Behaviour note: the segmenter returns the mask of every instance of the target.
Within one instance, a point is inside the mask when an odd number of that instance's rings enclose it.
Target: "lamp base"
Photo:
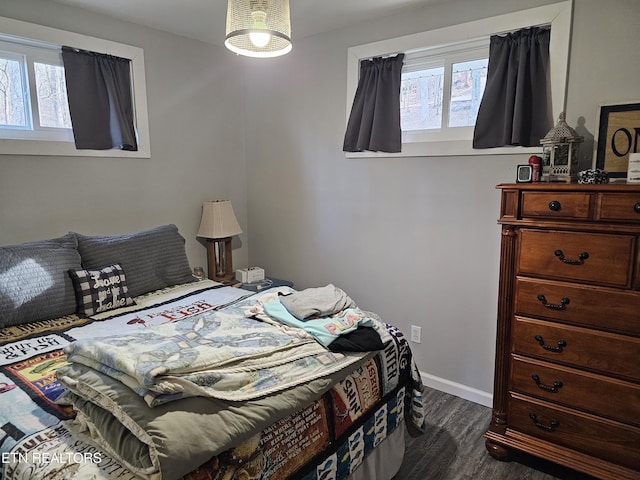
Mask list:
[[[208,239],[207,246],[208,276],[209,279],[223,283],[229,283],[233,278],[234,274],[232,264],[231,237],[227,237],[220,239]]]

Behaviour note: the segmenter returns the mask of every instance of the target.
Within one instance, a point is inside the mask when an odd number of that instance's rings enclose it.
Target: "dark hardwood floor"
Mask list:
[[[407,434],[405,458],[401,468],[393,480],[555,480],[594,480],[591,477],[529,455],[516,454],[510,462],[499,461],[490,456],[485,448],[483,435],[491,418],[491,409],[475,403],[433,389],[425,388],[425,400],[428,428],[426,433],[414,439]]]

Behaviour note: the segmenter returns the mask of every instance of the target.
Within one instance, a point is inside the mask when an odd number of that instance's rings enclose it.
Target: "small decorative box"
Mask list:
[[[578,172],[578,183],[585,184],[602,184],[609,183],[609,178],[607,172],[601,169],[589,169]]]

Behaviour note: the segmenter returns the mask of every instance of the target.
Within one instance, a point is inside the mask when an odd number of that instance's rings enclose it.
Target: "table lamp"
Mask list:
[[[235,216],[231,202],[227,200],[206,201],[202,207],[201,221],[197,237],[208,238],[207,245],[208,278],[220,282],[229,281],[233,275],[231,243],[231,237],[243,233]]]

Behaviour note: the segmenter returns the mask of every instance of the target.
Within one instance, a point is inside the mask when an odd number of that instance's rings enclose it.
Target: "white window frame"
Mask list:
[[[490,36],[533,26],[551,25],[550,50],[550,66],[553,116],[555,121],[565,109],[573,0],[567,0],[557,3],[489,18],[353,47],[348,49],[347,72],[347,102],[346,117],[348,121],[357,87],[361,60],[378,56],[394,55],[400,52],[409,53],[424,50],[451,47],[486,38],[488,42]],[[397,153],[373,152],[345,152],[346,158],[375,157],[445,156],[513,154],[532,154],[541,152],[541,147],[505,147],[486,149],[473,149],[471,138],[467,140],[444,140],[407,142],[403,131],[402,151]]]
[[[5,139],[40,141],[54,141],[73,142],[74,140],[71,128],[65,128],[45,127],[40,124],[39,106],[35,77],[35,63],[41,63],[58,66],[63,66],[59,47],[48,45],[36,44],[32,41],[24,42],[20,40],[16,43],[0,33],[0,55],[5,58],[13,58],[21,63],[24,88],[26,92],[25,99],[26,126],[1,126],[0,131],[0,138]]]
[[[24,155],[71,156],[98,157],[118,157],[151,158],[144,60],[144,52],[141,48],[70,32],[7,18],[0,16],[0,38],[8,39],[26,39],[57,47],[67,45],[80,49],[98,52],[129,59],[131,60],[131,74],[133,102],[136,129],[138,140],[138,151],[128,151],[116,149],[102,150],[77,150],[73,141],[57,141],[14,139],[0,139],[0,154]],[[32,103],[38,99],[31,99]]]
[[[402,136],[403,144],[418,143],[430,143],[442,141],[448,142],[472,138],[474,126],[460,126],[452,127],[448,125],[450,115],[453,68],[454,64],[481,58],[489,59],[489,37],[482,39],[477,39],[452,46],[450,45],[440,49],[434,49],[422,50],[406,54],[404,62],[403,73],[417,71],[438,66],[444,67],[443,87],[442,123],[440,128],[403,131]]]

